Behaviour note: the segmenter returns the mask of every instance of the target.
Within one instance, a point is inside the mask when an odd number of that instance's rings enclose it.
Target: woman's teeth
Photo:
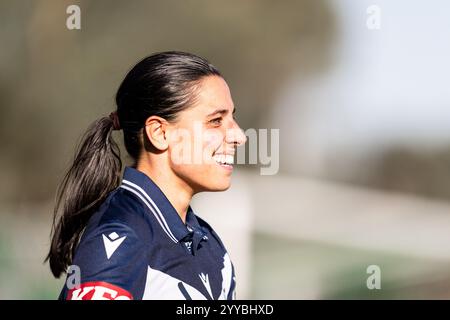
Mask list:
[[[214,155],[213,158],[218,164],[223,165],[232,165],[234,161],[234,157],[235,156],[231,155],[217,154],[219,155]]]

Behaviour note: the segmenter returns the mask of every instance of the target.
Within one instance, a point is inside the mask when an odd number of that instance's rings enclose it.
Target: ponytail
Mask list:
[[[78,147],[74,161],[58,188],[54,211],[51,246],[45,261],[49,260],[51,271],[57,279],[64,273],[72,262],[73,255],[82,233],[90,218],[111,191],[119,186],[122,166],[119,147],[113,139],[112,134],[113,129],[120,129],[117,115],[114,111],[109,117],[103,117],[92,124],[85,133]],[[61,209],[61,215],[58,214]]]

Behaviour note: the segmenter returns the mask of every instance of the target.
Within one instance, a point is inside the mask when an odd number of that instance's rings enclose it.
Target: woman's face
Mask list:
[[[234,119],[234,106],[228,85],[223,78],[216,76],[209,76],[202,79],[197,90],[197,95],[194,105],[179,113],[176,122],[171,124],[169,144],[169,164],[174,173],[192,188],[194,192],[207,191],[222,191],[228,189],[230,185],[236,146],[245,143],[246,137]]]

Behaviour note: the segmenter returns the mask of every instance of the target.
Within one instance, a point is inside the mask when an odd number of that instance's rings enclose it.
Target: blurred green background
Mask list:
[[[48,247],[54,197],[57,185],[71,161],[77,141],[90,123],[114,110],[114,95],[126,72],[141,58],[157,51],[182,50],[206,57],[221,70],[230,86],[237,111],[237,118],[242,128],[280,128],[279,173],[274,176],[260,176],[260,165],[240,166],[236,172],[238,196],[231,189],[221,201],[230,201],[246,222],[241,241],[229,231],[239,227],[239,218],[226,227],[218,220],[214,226],[235,252],[237,269],[242,271],[240,298],[274,299],[309,299],[450,298],[450,92],[447,87],[450,79],[449,3],[443,0],[421,1],[377,1],[379,28],[372,29],[367,21],[374,18],[372,2],[364,0],[230,1],[152,1],[84,0],[80,1],[22,0],[2,0],[0,4],[0,282],[0,299],[56,299],[63,281],[53,279],[44,260]],[[74,3],[81,8],[81,30],[68,30],[66,8]],[[381,290],[369,290],[366,285],[368,265],[378,265],[381,270]]]

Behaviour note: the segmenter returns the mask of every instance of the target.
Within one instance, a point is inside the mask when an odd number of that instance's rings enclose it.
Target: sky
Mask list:
[[[329,2],[336,10],[338,31],[333,44],[333,64],[327,71],[312,78],[304,79],[299,75],[279,94],[272,116],[274,127],[279,127],[282,141],[284,131],[286,144],[295,144],[305,161],[320,163],[328,152],[335,150],[344,150],[349,153],[369,152],[394,145],[402,145],[418,148],[440,147],[450,144],[450,2],[442,0],[422,1],[401,0],[389,1],[365,1],[340,0]],[[374,13],[365,11],[374,4],[379,12],[379,29],[372,30],[367,27],[367,21],[374,21]]]

